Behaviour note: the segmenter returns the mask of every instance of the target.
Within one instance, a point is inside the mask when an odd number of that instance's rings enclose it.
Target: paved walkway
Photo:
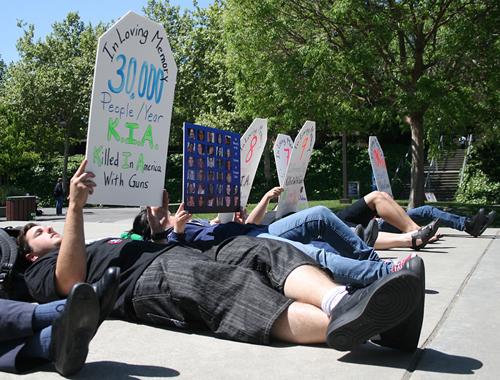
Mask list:
[[[419,252],[425,261],[427,285],[425,317],[418,351],[410,355],[366,344],[353,352],[343,353],[321,346],[302,346],[286,345],[260,346],[222,340],[210,336],[163,329],[111,320],[103,324],[91,344],[87,363],[75,379],[159,379],[172,377],[182,379],[361,379],[427,379],[468,378],[497,379],[500,373],[499,350],[496,345],[500,340],[500,229],[489,229],[479,238],[473,238],[462,232],[441,228],[445,238]],[[117,235],[129,227],[137,209],[85,209],[86,239],[92,239]],[[23,375],[22,379],[52,379],[61,377],[47,365],[39,372]],[[52,217],[53,209],[46,209],[48,215],[38,218],[41,223],[50,223],[62,231],[63,220]],[[408,248],[381,252],[383,258],[399,258],[408,254]],[[19,378],[13,375],[0,374],[0,379]],[[0,221],[0,226],[24,224]]]

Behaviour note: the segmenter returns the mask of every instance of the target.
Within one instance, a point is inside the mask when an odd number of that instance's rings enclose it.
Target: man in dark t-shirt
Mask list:
[[[308,257],[287,243],[249,237],[237,237],[227,240],[207,251],[201,252],[188,246],[116,239],[104,239],[86,246],[83,228],[83,208],[94,187],[93,173],[85,171],[85,159],[71,180],[68,211],[64,228],[64,238],[50,227],[31,224],[25,226],[19,240],[21,254],[32,263],[24,275],[31,294],[37,300],[45,302],[65,296],[76,282],[92,282],[99,278],[109,266],[121,267],[119,295],[114,310],[114,315],[123,319],[194,329],[207,329],[220,337],[247,342],[267,344],[272,338],[289,342],[308,344],[326,342],[329,346],[339,350],[349,350],[372,337],[398,327],[412,314],[423,295],[422,280],[412,271],[404,269],[389,275],[367,287],[352,292],[337,284]],[[419,333],[422,322],[421,318],[412,328]]]

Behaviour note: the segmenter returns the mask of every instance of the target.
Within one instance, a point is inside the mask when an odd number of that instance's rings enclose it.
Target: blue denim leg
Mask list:
[[[317,206],[294,213],[269,225],[268,232],[272,235],[307,244],[314,240],[321,238],[331,246],[335,248],[342,256],[360,260],[379,260],[378,256],[374,249],[365,244],[360,238],[331,211],[327,208],[323,206]]]
[[[390,273],[392,266],[391,262],[364,260],[357,260],[341,256],[332,249],[327,243],[321,242],[314,242],[315,245],[302,243],[286,239],[266,233],[262,233],[256,236],[261,238],[277,240],[287,242],[300,250],[313,259],[320,265],[330,271],[335,281],[339,283],[361,286],[365,286]],[[329,250],[322,248],[323,245],[330,248]],[[319,243],[320,246],[314,246]]]
[[[414,208],[407,211],[408,216],[418,224],[423,225],[430,222],[434,219],[439,218],[443,226],[449,227],[458,230],[463,231],[465,227],[465,221],[468,218],[446,212],[438,208],[430,206],[422,206],[420,207]],[[383,220],[379,225],[380,230],[386,232],[401,232],[396,228]]]

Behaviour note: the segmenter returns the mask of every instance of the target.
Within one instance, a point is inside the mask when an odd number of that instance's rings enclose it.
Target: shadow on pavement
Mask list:
[[[96,379],[100,378],[111,379],[135,379],[147,377],[156,378],[162,378],[175,377],[181,375],[178,371],[170,368],[155,366],[131,364],[112,361],[98,361],[85,364],[81,371],[71,378],[78,379]]]
[[[469,357],[449,354],[433,349],[428,348],[412,353],[405,353],[381,347],[369,343],[364,345],[359,349],[348,353],[338,360],[342,362],[394,368],[399,368],[411,371],[415,358],[417,358],[415,371],[470,375],[475,373],[474,371],[482,367],[483,363],[476,359]]]

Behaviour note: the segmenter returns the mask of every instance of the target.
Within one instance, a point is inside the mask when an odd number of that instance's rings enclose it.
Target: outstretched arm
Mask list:
[[[246,220],[246,223],[251,223],[260,224],[262,221],[267,211],[268,206],[270,201],[275,198],[278,198],[279,196],[284,190],[282,187],[275,187],[270,190],[265,194],[257,205],[252,211]]]
[[[88,195],[93,193],[93,190],[96,185],[92,179],[95,177],[93,173],[85,171],[87,160],[85,159],[72,177],[70,183],[69,203],[64,228],[64,232],[56,264],[55,277],[57,291],[61,295],[67,295],[74,284],[85,281],[86,277],[87,255],[86,255],[84,231],[83,210],[88,198]]]

